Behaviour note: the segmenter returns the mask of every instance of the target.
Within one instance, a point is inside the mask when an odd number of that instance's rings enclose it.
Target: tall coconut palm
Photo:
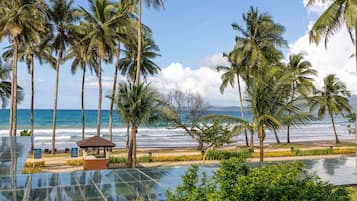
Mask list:
[[[235,63],[240,64],[245,63],[246,67],[252,68],[254,72],[260,64],[273,64],[278,63],[282,59],[283,55],[281,51],[276,48],[281,47],[286,47],[288,43],[284,39],[282,35],[286,29],[282,25],[275,23],[272,18],[268,13],[260,13],[257,8],[250,7],[250,9],[247,14],[243,14],[243,20],[246,26],[244,27],[235,23],[232,24],[233,29],[238,31],[240,35],[236,36],[236,42],[235,47],[231,55],[232,59]]]
[[[136,85],[131,83],[127,84],[119,84],[119,89],[118,94],[116,98],[116,104],[120,114],[124,120],[130,122],[131,128],[131,135],[127,163],[128,167],[136,167],[136,137],[138,130],[139,126],[143,124],[152,124],[159,120],[168,119],[173,119],[174,113],[162,100],[160,95],[156,92],[151,89],[149,84],[142,84]]]
[[[323,0],[310,0],[307,2],[307,6],[312,6],[317,3],[331,3],[328,7],[322,14],[315,23],[310,31],[310,41],[318,44],[324,37],[325,47],[327,47],[327,43],[329,38],[333,36],[343,25],[348,29],[350,36],[352,40],[355,44],[355,50],[356,72],[357,70],[357,1],[353,0],[329,0],[331,1]],[[352,33],[353,28],[355,33],[355,37],[353,40]],[[357,119],[356,124],[357,126]]]
[[[149,34],[145,34],[141,53],[140,73],[145,77],[149,75],[155,75],[161,70],[159,66],[152,61],[152,60],[161,54],[156,53],[159,51],[159,47],[155,43]],[[134,43],[126,44],[123,53],[123,57],[120,61],[121,74],[125,76],[130,80],[134,82],[137,80],[136,74],[137,66],[137,60],[134,58],[137,58],[137,49],[136,42]]]
[[[133,20],[131,16],[131,10],[135,7],[133,3],[135,3],[130,1],[121,0],[118,5],[117,14],[118,16],[122,15],[121,20],[118,22],[117,27],[118,34],[119,36],[115,50],[115,56],[116,60],[115,67],[113,84],[112,91],[110,99],[111,99],[109,115],[109,137],[112,142],[112,138],[113,134],[112,135],[113,111],[115,99],[117,83],[117,79],[119,71],[120,57],[121,47],[121,43],[126,41],[131,40],[131,35],[127,33],[133,31],[131,30],[135,27],[134,26]]]
[[[250,121],[244,120],[243,119],[230,116],[220,115],[210,115],[202,118],[199,120],[204,120],[218,118],[227,121],[231,121],[237,123],[233,128],[232,132],[237,132],[242,131],[247,129],[252,130],[256,132],[259,140],[260,154],[260,161],[263,162],[264,160],[264,146],[263,146],[266,135],[266,129],[273,129],[277,128],[281,125],[281,121],[278,112],[272,113],[271,110],[272,105],[278,105],[282,107],[285,104],[284,99],[275,97],[280,95],[281,91],[286,89],[290,82],[290,76],[282,73],[284,69],[280,67],[276,66],[269,66],[265,65],[263,66],[259,66],[255,74],[255,79],[248,88],[248,96],[247,100],[251,109],[252,117]]]
[[[71,71],[74,75],[80,67],[82,71],[81,94],[81,110],[82,132],[82,139],[86,138],[85,137],[85,119],[84,100],[84,92],[85,80],[87,68],[93,73],[93,69],[97,75],[96,67],[97,61],[96,62],[97,57],[92,55],[88,55],[88,41],[85,41],[81,43],[79,42],[82,35],[80,34],[79,33],[77,42],[73,42],[72,47],[69,51],[69,52],[66,59],[72,59]]]
[[[136,59],[137,60],[136,65],[136,72],[135,79],[136,77],[135,84],[139,85],[138,84],[140,83],[141,63],[142,62],[138,62],[142,60],[141,57],[142,49],[141,51],[142,45],[142,4],[142,0],[137,0],[138,9],[137,10],[137,15],[138,19],[137,24],[137,48],[138,49],[137,51],[138,53]],[[145,0],[146,5],[149,7],[154,6],[152,7],[156,8],[164,7],[164,1],[162,0]]]
[[[32,142],[32,150],[34,147],[34,106],[35,98],[34,100],[35,94],[35,85],[34,81],[35,69],[35,58],[40,62],[38,63],[43,64],[44,61],[51,64],[54,67],[56,60],[51,54],[51,50],[50,48],[46,43],[46,41],[39,43],[41,44],[36,44],[32,41],[26,41],[22,43],[21,43],[19,48],[18,51],[18,58],[26,63],[28,71],[31,75],[31,96],[30,123],[30,127]],[[9,46],[7,50],[3,53],[3,56],[6,61],[10,61],[13,56],[13,54],[12,56],[13,50],[12,46]]]
[[[303,55],[299,54],[295,55],[290,55],[289,57],[289,61],[287,65],[287,69],[289,70],[292,75],[291,90],[290,100],[290,104],[293,104],[297,101],[294,101],[298,98],[297,96],[307,97],[307,96],[312,94],[314,87],[313,83],[314,79],[313,80],[312,76],[317,76],[317,71],[313,69],[311,63],[308,61],[304,60]],[[291,111],[288,106],[287,134],[287,143],[290,143],[290,128],[292,121],[293,120],[288,118],[291,116]]]
[[[81,8],[84,13],[85,21],[81,23],[82,29],[89,30],[82,40],[82,42],[88,40],[89,44],[88,51],[89,55],[94,55],[94,54],[98,57],[96,70],[98,74],[98,90],[99,90],[98,94],[99,98],[98,103],[97,126],[97,135],[100,136],[101,118],[102,96],[102,59],[106,62],[111,62],[119,36],[116,27],[119,22],[124,15],[116,12],[115,4],[109,1],[105,0],[89,0],[90,6],[89,12],[82,7]]]
[[[72,28],[76,22],[80,19],[81,14],[80,10],[73,8],[73,0],[51,0],[50,3],[48,12],[51,19],[51,24],[53,28],[54,32],[49,36],[52,40],[51,45],[56,53],[57,54],[57,58],[55,67],[56,73],[55,95],[54,100],[53,116],[52,139],[52,153],[55,154],[55,141],[56,131],[57,109],[58,96],[59,76],[59,68],[65,57],[65,51],[70,42],[73,38],[72,33]]]
[[[311,110],[318,109],[318,117],[323,118],[328,114],[331,120],[332,125],[335,136],[336,143],[340,143],[336,130],[335,126],[334,115],[340,114],[344,115],[345,111],[348,115],[352,109],[349,103],[350,92],[346,89],[346,85],[341,81],[333,74],[328,74],[324,79],[324,83],[322,91],[317,91],[315,95],[312,97],[312,101]]]
[[[258,135],[260,148],[260,161],[263,161],[263,144],[265,137],[265,129],[269,128],[274,129],[278,128],[282,124],[277,113],[272,113],[271,110],[272,105],[277,106],[283,107],[285,104],[284,99],[276,96],[280,96],[290,83],[290,76],[282,74],[282,68],[273,66],[274,67],[265,65],[263,66],[259,66],[255,74],[254,82],[250,82],[250,86],[248,88],[248,101],[250,104],[252,116],[252,126],[256,131]]]
[[[217,69],[217,73],[222,71],[225,72],[221,75],[222,83],[220,87],[220,91],[223,95],[225,89],[228,85],[229,83],[233,88],[234,86],[235,79],[237,81],[238,95],[239,95],[240,105],[241,116],[244,121],[245,117],[243,105],[243,100],[241,90],[240,78],[242,73],[244,69],[241,65],[233,63],[234,62],[229,59],[233,57],[230,57],[226,54],[224,54],[224,57],[228,58],[228,62],[229,61],[231,65],[230,67],[222,66],[218,66]],[[249,146],[247,133],[246,129],[244,132],[245,136],[246,146]]]
[[[43,1],[27,0],[20,0],[16,1],[0,1],[0,39],[2,39],[7,36],[8,36],[10,40],[13,47],[12,69],[11,102],[10,107],[9,134],[15,137],[17,126],[17,70],[18,54],[19,44],[23,41],[27,41],[31,40],[36,42],[40,42],[41,38],[41,34],[46,32],[46,28],[45,26],[47,19],[44,12],[45,9]]]
[[[275,23],[271,16],[267,13],[260,13],[257,8],[250,7],[250,9],[247,13],[243,15],[244,26],[233,23],[232,25],[233,29],[238,31],[239,35],[235,37],[236,43],[234,49],[229,56],[229,60],[242,67],[245,72],[243,77],[249,89],[250,83],[253,82],[256,73],[259,66],[279,63],[283,56],[282,52],[276,48],[288,46],[282,35],[285,29],[282,25]],[[253,132],[251,138],[250,149],[253,150]]]

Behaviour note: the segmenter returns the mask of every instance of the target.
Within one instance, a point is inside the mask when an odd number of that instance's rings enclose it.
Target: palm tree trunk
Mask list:
[[[263,127],[259,127],[258,132],[259,143],[260,149],[260,162],[264,162],[264,148],[263,144],[265,136],[265,132]]]
[[[290,124],[288,120],[287,133],[287,144],[291,143],[290,142]],[[289,113],[290,113],[290,112],[289,111]]]
[[[276,139],[278,145],[279,143],[280,145],[280,141],[278,136],[277,131],[276,129],[273,129],[274,135]]]
[[[12,136],[16,136],[16,114],[17,106],[16,108],[17,103],[16,99],[17,99],[17,74],[17,70],[18,50],[18,39],[15,37],[12,42],[13,42],[13,52],[12,71],[12,75],[11,94],[11,104],[10,108],[9,131],[9,135]]]
[[[10,139],[10,147],[12,147],[14,148],[10,148],[11,154],[11,165],[12,187],[12,200],[17,200],[17,193],[16,195],[17,189],[17,165],[16,148],[16,138],[14,137]]]
[[[120,52],[120,42],[118,45],[118,48],[116,49],[117,53],[117,62],[115,67],[115,71],[113,84],[111,100],[110,108],[109,119],[109,131],[110,141],[112,141],[112,120],[114,102],[116,93],[117,77],[117,75],[119,70],[119,66]]]
[[[34,87],[34,57],[35,56],[31,55],[31,87],[31,111],[30,120],[31,140],[31,150],[35,149],[34,148],[34,92],[35,94]]]
[[[82,127],[82,141],[85,137],[85,119],[84,102],[84,89],[85,81],[85,77],[86,69],[84,64],[83,66],[82,82],[81,95],[81,107],[82,111],[81,111]]]
[[[239,96],[240,102],[240,106],[241,116],[243,120],[245,120],[245,116],[244,112],[243,103],[241,91],[241,88],[239,76],[238,74],[236,75],[237,79],[237,84]],[[249,146],[248,139],[247,131],[246,128],[244,131],[246,144],[247,148]]]
[[[59,49],[58,58],[57,57],[56,68],[56,77],[55,94],[54,104],[53,115],[53,120],[52,137],[52,153],[54,156],[55,152],[55,145],[56,127],[57,109],[58,90],[59,84],[58,86],[59,80],[59,66],[62,60],[63,49],[62,45]]]
[[[136,151],[137,147],[136,143],[137,127],[135,124],[134,126],[131,126],[135,128],[134,129],[135,133],[134,131],[132,136],[133,144],[133,153],[132,151],[133,155],[133,166],[131,167],[135,168],[136,166]]]
[[[290,118],[291,112],[289,107],[288,118],[289,118],[287,124],[288,124],[287,127],[287,144],[291,143],[290,142]],[[295,86],[293,82],[292,87],[292,91],[291,104],[293,100],[294,99],[295,91]]]
[[[251,133],[250,138],[250,151],[253,152],[254,152],[254,130],[252,129],[250,129],[250,135]]]
[[[336,144],[339,144],[340,142],[338,138],[337,132],[336,131],[335,124],[334,120],[333,115],[334,114],[330,113],[330,117],[331,119],[334,132],[335,136]]]
[[[140,82],[140,76],[141,58],[141,37],[142,39],[141,32],[141,24],[142,6],[142,0],[138,0],[138,7],[139,5],[138,12],[137,30],[137,39],[138,45],[137,56],[136,61],[137,59],[136,75],[135,80],[135,84],[138,86]]]
[[[135,168],[136,156],[136,138],[137,128],[135,124],[132,124],[131,129],[131,135],[129,148],[128,152],[127,167],[131,168]]]
[[[126,147],[124,148],[129,149],[129,142],[130,128],[130,124],[128,121],[127,126],[127,133],[126,146]]]
[[[101,115],[102,99],[102,78],[101,69],[102,71],[101,66],[101,61],[99,58],[98,69],[98,86],[99,84],[98,91],[99,89],[98,96],[98,103],[97,120],[97,136],[100,136],[101,120]]]

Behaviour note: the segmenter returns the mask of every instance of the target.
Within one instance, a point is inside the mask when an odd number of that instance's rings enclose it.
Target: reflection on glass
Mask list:
[[[318,162],[318,160],[304,160],[303,162],[306,169],[313,169],[314,167]]]
[[[324,159],[322,164],[324,169],[325,169],[326,173],[333,176],[335,173],[335,169],[339,168],[343,165],[345,164],[347,159],[346,158],[342,158],[334,159],[330,158],[332,159]]]

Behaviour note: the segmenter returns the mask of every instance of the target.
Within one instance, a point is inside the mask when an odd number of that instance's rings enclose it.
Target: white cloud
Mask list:
[[[309,7],[307,7],[307,10],[309,14],[320,14],[325,10],[326,10],[331,3],[333,1],[328,0],[324,3],[323,3],[320,1],[318,1],[313,5]],[[306,6],[309,0],[303,0],[304,7],[305,6]]]
[[[221,106],[226,105],[238,106],[239,105],[237,92],[230,87],[226,89],[224,95],[220,94],[219,87],[221,83],[221,74],[216,72],[216,70],[211,68],[202,66],[196,69],[185,67],[179,63],[172,63],[167,67],[162,69],[158,76],[150,80],[153,87],[157,89],[162,93],[167,93],[173,90],[180,90],[184,92],[190,91],[191,92],[198,93],[204,98],[212,105],[217,105]]]
[[[223,54],[221,53],[216,53],[216,54],[209,56],[206,57],[202,59],[201,64],[203,66],[210,67],[208,68],[216,69],[217,66],[229,66],[229,62],[228,62],[227,58],[223,57]]]
[[[290,49],[290,54],[303,53],[305,58],[312,63],[313,68],[317,70],[319,74],[316,82],[317,86],[321,87],[323,78],[328,74],[336,74],[340,79],[346,83],[348,88],[353,94],[357,94],[356,81],[355,58],[350,56],[354,53],[354,45],[351,40],[347,31],[346,28],[341,28],[334,36],[330,38],[326,49],[323,41],[318,45],[310,44],[309,39],[309,35],[308,31],[312,26],[316,19],[309,22],[306,33],[295,41],[289,45]],[[318,5],[312,8],[307,8],[307,12],[317,12],[321,13],[327,7],[322,5]],[[305,4],[308,0],[304,0]]]

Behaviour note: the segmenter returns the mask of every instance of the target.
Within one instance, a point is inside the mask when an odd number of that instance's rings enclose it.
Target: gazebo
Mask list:
[[[103,138],[99,136],[95,136],[76,142],[78,146],[82,149],[83,149],[83,160],[84,158],[83,169],[86,170],[93,170],[106,169],[107,167],[107,161],[109,157],[109,156],[108,152],[109,148],[115,147],[115,144],[110,141]],[[90,151],[94,151],[94,153],[90,154]],[[103,151],[101,154],[101,147]]]

